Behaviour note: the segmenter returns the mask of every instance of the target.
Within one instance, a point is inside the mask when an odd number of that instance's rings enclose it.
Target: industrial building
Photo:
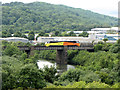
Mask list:
[[[13,42],[18,42],[18,41],[26,43],[30,41],[29,40],[25,38],[15,37],[10,37],[6,38],[0,38],[0,40],[12,41]]]

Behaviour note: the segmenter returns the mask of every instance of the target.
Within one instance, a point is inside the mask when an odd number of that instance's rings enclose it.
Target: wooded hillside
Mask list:
[[[98,27],[106,27],[117,26],[117,18],[112,17],[92,12],[88,10],[84,10],[79,8],[74,8],[62,5],[55,5],[41,2],[37,2],[26,4],[19,2],[13,2],[11,3],[7,3],[2,5],[2,14],[3,31],[6,30],[10,32],[11,33],[16,32],[14,31],[19,31],[26,32],[30,30],[32,30],[36,32],[43,31],[47,32],[48,33],[52,31],[56,31],[57,30],[61,31],[84,30],[90,30],[91,28]]]

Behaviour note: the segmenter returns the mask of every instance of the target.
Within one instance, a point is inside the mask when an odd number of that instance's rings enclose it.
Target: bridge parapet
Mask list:
[[[34,50],[63,50],[65,48],[63,47],[52,47],[40,46],[34,46]]]
[[[93,49],[93,47],[67,47],[67,50],[82,50]]]
[[[21,50],[30,50],[30,47],[28,46],[19,46],[17,47]]]
[[[32,47],[34,50],[61,50],[65,49],[70,50],[82,50],[93,49],[93,47],[91,46],[85,46],[87,47],[83,46],[79,46],[81,47],[76,46],[72,47],[74,46],[67,46],[69,47],[65,46],[66,47],[60,46],[55,46],[51,47],[41,46],[31,46],[33,47],[25,46],[19,46],[17,47],[21,50],[31,50]]]

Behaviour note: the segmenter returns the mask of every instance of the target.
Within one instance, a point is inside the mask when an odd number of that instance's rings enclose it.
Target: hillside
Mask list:
[[[26,32],[30,30],[32,30],[36,32],[43,31],[47,32],[48,33],[52,31],[60,30],[61,31],[78,30],[90,30],[91,28],[98,27],[106,27],[117,26],[117,18],[112,17],[104,15],[103,15],[86,10],[64,6],[62,5],[55,5],[41,2],[37,2],[26,4],[19,2],[14,2],[10,3],[7,3],[2,5],[3,15],[2,14],[3,31],[6,30],[12,33],[12,32],[19,31]]]

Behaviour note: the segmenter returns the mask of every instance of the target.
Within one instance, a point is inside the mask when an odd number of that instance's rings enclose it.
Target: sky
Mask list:
[[[13,1],[28,3],[37,1],[41,2],[45,2],[53,4],[58,4],[59,5],[60,4],[76,8],[81,8],[87,10],[91,10],[91,11],[106,15],[117,17],[118,17],[118,3],[120,0],[2,0],[2,3],[6,3],[15,2]]]

